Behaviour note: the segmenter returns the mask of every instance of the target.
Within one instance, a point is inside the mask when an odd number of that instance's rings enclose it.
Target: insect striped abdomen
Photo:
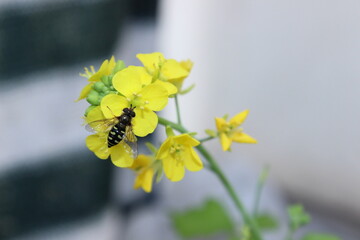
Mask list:
[[[108,146],[109,148],[118,144],[123,138],[125,134],[125,128],[127,127],[119,123],[114,126],[113,126],[108,135]]]

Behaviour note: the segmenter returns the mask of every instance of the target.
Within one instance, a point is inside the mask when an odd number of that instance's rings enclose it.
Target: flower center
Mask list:
[[[226,135],[230,136],[234,134],[236,132],[242,131],[242,128],[236,128],[238,127],[231,125],[229,125],[225,127],[224,131]]]
[[[183,145],[179,144],[173,144],[170,148],[170,153],[176,161],[181,162],[183,161],[182,154],[184,149]]]

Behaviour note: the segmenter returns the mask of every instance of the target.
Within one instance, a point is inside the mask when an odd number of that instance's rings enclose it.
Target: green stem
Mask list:
[[[214,139],[214,137],[211,136],[201,139],[198,140],[202,143],[203,143],[210,140]]]
[[[178,124],[182,125],[181,124],[180,110],[179,105],[178,96],[176,93],[175,98],[175,103],[176,107],[177,119]]]
[[[220,168],[215,160],[209,152],[201,144],[196,147],[203,157],[206,159],[210,166],[210,169],[215,173],[222,183],[239,211],[244,221],[251,229],[254,240],[261,240],[262,238],[259,230],[256,223],[250,216],[247,212],[242,203],[238,197],[234,189]],[[163,118],[159,117],[159,124],[166,126],[169,126],[181,133],[189,133],[182,125],[174,123]]]
[[[267,167],[264,167],[259,178],[256,186],[255,201],[253,212],[253,216],[257,216],[258,212],[259,206],[262,190],[264,185],[269,171],[269,167],[265,166]]]

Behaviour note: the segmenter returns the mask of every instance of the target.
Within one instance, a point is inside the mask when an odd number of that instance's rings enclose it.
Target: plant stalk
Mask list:
[[[180,110],[179,106],[178,95],[176,94],[174,98],[175,98],[176,111],[177,115],[177,123],[181,125],[182,124],[181,121]]]
[[[210,153],[206,149],[202,144],[201,144],[196,147],[203,157],[206,159],[210,166],[210,168],[217,176],[222,183],[239,211],[245,223],[250,227],[252,234],[254,240],[262,240],[262,238],[258,227],[256,223],[250,216],[247,212],[244,206],[238,197],[234,189],[217,163]],[[181,124],[177,124],[160,117],[159,118],[159,124],[166,126],[169,126],[174,129],[181,133],[189,133]]]

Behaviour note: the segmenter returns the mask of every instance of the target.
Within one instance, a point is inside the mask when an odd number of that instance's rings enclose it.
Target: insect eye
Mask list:
[[[125,113],[129,113],[129,109],[128,108],[124,108],[123,111]]]
[[[131,112],[131,117],[135,117],[136,116],[135,112]]]

